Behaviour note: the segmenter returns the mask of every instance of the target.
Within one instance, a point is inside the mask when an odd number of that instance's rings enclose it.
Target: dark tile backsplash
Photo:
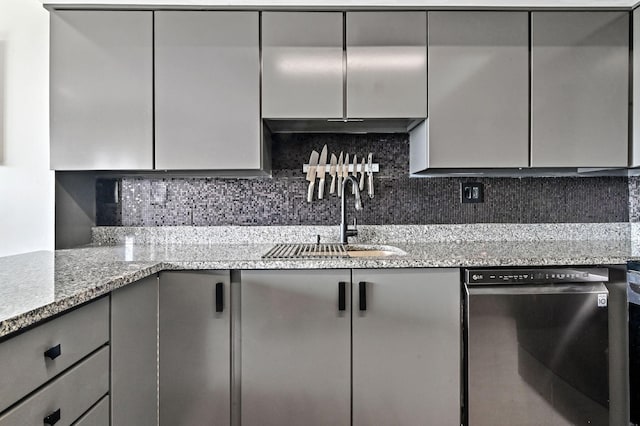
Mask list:
[[[634,176],[628,178],[629,182],[629,222],[640,222],[640,176]]]
[[[272,178],[249,179],[146,177],[124,177],[120,179],[119,203],[114,203],[114,180],[101,178],[97,184],[97,225],[154,226],[201,225],[332,225],[340,222],[340,203],[337,197],[328,195],[328,178],[324,200],[306,203],[307,185],[301,164],[307,162],[312,149],[320,150],[324,144],[337,155],[342,151],[361,156],[373,151],[375,162],[380,163],[381,171],[374,176],[375,199],[364,196],[364,210],[355,214],[361,224],[409,224],[625,222],[630,219],[640,221],[640,209],[629,204],[629,193],[640,192],[640,178],[612,177],[514,178],[408,178],[409,142],[407,134],[381,135],[275,135],[272,148]],[[459,183],[466,180],[479,181],[485,185],[485,202],[481,204],[461,204]],[[350,216],[354,217],[353,198],[349,196]]]

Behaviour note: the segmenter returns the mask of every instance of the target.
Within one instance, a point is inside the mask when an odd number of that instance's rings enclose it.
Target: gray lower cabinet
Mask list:
[[[4,410],[71,367],[96,350],[109,343],[109,298],[102,298],[22,333],[5,341],[0,344],[0,375],[2,382],[0,389],[0,413]]]
[[[110,400],[109,396],[105,396],[76,422],[73,426],[109,426],[113,423],[110,423]]]
[[[243,271],[241,283],[241,420],[242,426],[295,424],[314,425],[414,425],[419,424],[460,425],[461,377],[460,367],[461,339],[460,285],[458,269],[434,269],[382,270]]]
[[[323,425],[346,426],[350,424],[350,350],[351,316],[349,307],[350,270],[288,270],[284,271],[241,271],[241,422],[242,426]],[[339,305],[340,285],[344,286],[345,297],[344,310]]]
[[[94,170],[149,169],[153,168],[153,44],[153,15],[151,11],[116,11],[60,10],[50,12],[50,160],[52,170]]]
[[[343,16],[341,12],[262,12],[262,118],[343,118]]]
[[[116,426],[150,426],[157,425],[157,338],[158,316],[158,277],[154,275],[117,290],[111,293],[111,425]]]
[[[396,12],[377,11],[373,12],[346,12],[346,83],[347,105],[346,116],[350,118],[419,118],[427,116],[427,31],[426,12]]]
[[[261,157],[259,18],[258,12],[156,11],[154,15],[155,73],[155,164],[157,169],[258,169],[262,168]]]
[[[165,271],[160,274],[159,301],[159,424],[175,426],[229,425],[231,412],[230,387],[230,271]]]
[[[628,160],[629,70],[629,12],[572,11],[568,12],[532,12],[531,93],[531,165],[535,167],[626,167]]]
[[[460,369],[461,343],[460,280],[458,269],[419,269],[377,270],[353,270],[353,383],[353,425],[422,425],[460,426],[461,373]]]
[[[54,380],[0,416],[0,426],[50,425],[65,426],[70,425],[93,406],[98,401],[109,392],[109,347],[104,347],[63,373]]]
[[[529,49],[528,12],[461,11],[441,12],[428,12],[429,44],[429,116],[427,146],[422,158],[411,158],[412,173],[426,168],[462,168],[529,167]]]

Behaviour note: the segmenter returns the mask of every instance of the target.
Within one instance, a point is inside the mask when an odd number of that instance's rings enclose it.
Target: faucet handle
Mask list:
[[[347,235],[350,236],[354,237],[358,235],[357,225],[357,221],[356,218],[353,218],[353,225],[347,227]]]

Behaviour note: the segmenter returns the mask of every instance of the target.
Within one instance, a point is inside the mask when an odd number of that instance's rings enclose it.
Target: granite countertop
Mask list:
[[[198,269],[291,269],[386,268],[469,267],[559,265],[603,265],[624,264],[628,260],[640,259],[630,240],[617,239],[613,240],[546,241],[463,241],[390,243],[404,251],[406,255],[381,258],[349,258],[318,260],[265,260],[260,257],[272,247],[274,243],[238,244],[221,243],[209,244],[119,244],[103,246],[99,245],[51,252],[37,252],[0,258],[0,337],[7,336],[42,320],[108,293],[118,288],[163,270]]]

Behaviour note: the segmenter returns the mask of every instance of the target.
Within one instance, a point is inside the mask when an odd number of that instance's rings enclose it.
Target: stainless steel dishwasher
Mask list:
[[[468,426],[510,426],[609,425],[608,302],[608,291],[603,283],[608,281],[608,268],[586,268],[557,267],[553,268],[503,269],[464,269],[465,303],[465,421]]]
[[[631,424],[636,425],[640,424],[640,262],[629,262],[627,278],[628,285],[627,289],[628,311],[628,333],[629,355],[629,388],[630,420]]]

